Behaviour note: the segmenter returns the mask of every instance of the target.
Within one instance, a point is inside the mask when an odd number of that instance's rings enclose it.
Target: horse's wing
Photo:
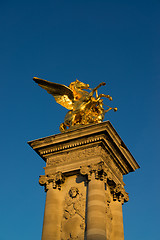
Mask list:
[[[64,107],[70,110],[74,109],[73,108],[74,96],[72,90],[68,87],[64,85],[51,82],[50,82],[46,80],[40,79],[36,77],[33,78],[33,79],[38,85],[44,89],[55,98],[56,102],[63,106]]]

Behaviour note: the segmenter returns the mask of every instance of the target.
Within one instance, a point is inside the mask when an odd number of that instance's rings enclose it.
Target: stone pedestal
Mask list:
[[[46,162],[45,175],[40,176],[39,183],[45,187],[46,195],[46,201],[42,236],[42,240],[66,240],[70,239],[105,240],[124,240],[123,225],[122,204],[128,201],[128,193],[125,192],[123,179],[123,175],[136,170],[139,166],[117,133],[109,121],[98,124],[85,126],[81,128],[55,135],[28,142],[29,144],[40,156]]]

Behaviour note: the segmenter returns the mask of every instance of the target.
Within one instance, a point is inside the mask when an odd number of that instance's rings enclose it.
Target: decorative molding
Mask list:
[[[92,174],[95,174],[95,179],[99,179],[104,181],[104,183],[107,183],[107,179],[109,179],[111,182],[113,179],[112,174],[108,167],[107,168],[106,164],[102,161],[96,164],[85,165],[80,167],[80,172],[82,175],[86,175],[89,182],[91,179]]]
[[[70,131],[60,134],[53,135],[51,136],[28,142],[31,147],[36,151],[44,161],[49,160],[47,159],[56,154],[63,153],[68,151],[79,150],[80,147],[85,148],[89,147],[95,144],[100,145],[104,148],[107,153],[111,154],[114,161],[119,169],[120,173],[124,175],[130,172],[134,171],[140,167],[133,157],[109,121],[97,124],[85,126],[82,128]]]
[[[101,146],[94,146],[83,149],[80,149],[75,151],[63,152],[65,153],[57,154],[53,155],[47,159],[47,166],[58,165],[60,165],[66,163],[73,162],[77,162],[87,158],[88,159],[92,157],[98,156],[98,155],[100,156],[105,154],[105,152],[102,148]]]
[[[39,179],[39,183],[42,187],[44,184],[45,188],[45,191],[49,190],[51,188],[57,189],[55,188],[61,189],[61,185],[64,181],[65,180],[64,175],[60,172],[56,172],[58,173],[47,175],[41,175]]]
[[[58,146],[55,146],[50,148],[46,150],[40,150],[40,154],[44,156],[43,157],[45,157],[45,155],[52,153],[56,153],[61,151],[64,150],[70,150],[71,148],[80,147],[78,146],[88,145],[86,144],[97,142],[103,140],[103,138],[101,137],[94,137],[96,138],[91,137],[86,140],[87,139],[80,139],[76,141],[76,139],[73,143],[73,141],[69,144],[68,145],[65,143]]]
[[[117,200],[123,204],[123,203],[128,201],[129,199],[128,193],[126,192],[125,191],[124,186],[120,184],[115,185],[117,186],[112,186],[111,188],[111,192],[113,196],[113,201],[117,201]]]
[[[85,165],[80,167],[80,173],[85,176],[86,176],[88,181],[92,180],[91,179],[92,174],[94,174],[96,180],[97,179],[104,181],[104,183],[108,183],[111,187],[111,192],[113,196],[113,200],[115,201],[117,200],[123,204],[123,203],[128,201],[129,199],[129,197],[127,191],[126,193],[123,185],[118,183],[118,185],[115,181],[112,173],[106,164],[102,161],[96,164]],[[107,181],[108,180],[110,181]]]

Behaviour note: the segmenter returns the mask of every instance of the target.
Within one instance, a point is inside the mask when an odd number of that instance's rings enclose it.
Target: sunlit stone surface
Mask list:
[[[46,200],[43,227],[42,236],[42,240],[64,240],[71,239],[104,240],[124,240],[122,207],[123,203],[128,201],[128,193],[125,192],[123,179],[123,175],[136,170],[139,166],[117,133],[109,121],[103,123],[85,126],[81,128],[55,135],[28,142],[29,144],[40,156],[46,163],[45,174],[40,176],[39,183],[44,186],[46,193]]]

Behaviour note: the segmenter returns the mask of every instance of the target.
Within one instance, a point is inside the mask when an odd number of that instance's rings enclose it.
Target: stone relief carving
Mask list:
[[[61,228],[61,240],[79,239],[82,240],[84,239],[85,223],[85,199],[82,193],[80,193],[78,188],[76,187],[71,187],[67,194],[65,198],[64,210]]]
[[[111,192],[113,195],[113,200],[115,201],[117,200],[123,204],[123,203],[128,201],[129,199],[128,193],[126,192],[125,191],[124,186],[120,185],[122,184],[117,184],[116,186],[112,186],[111,188]]]
[[[56,172],[58,173],[47,175],[41,175],[39,179],[39,184],[43,186],[44,184],[45,188],[45,191],[47,191],[50,187],[55,189],[56,188],[61,189],[61,185],[64,181],[65,180],[64,175],[60,172]]]
[[[71,151],[59,154],[54,155],[51,157],[47,159],[47,165],[60,165],[66,163],[72,162],[74,161],[78,161],[82,159],[93,157],[98,155],[102,156],[102,154],[106,156],[105,152],[102,148],[101,146],[95,146],[93,147],[92,147],[75,151]]]
[[[103,180],[105,184],[106,182],[107,184],[107,180],[109,180],[109,185],[111,185],[111,192],[113,196],[113,200],[115,201],[117,200],[121,202],[123,205],[123,203],[128,201],[129,199],[128,193],[126,192],[125,191],[124,187],[122,184],[118,184],[113,180],[113,176],[112,173],[106,164],[102,161],[96,164],[85,165],[80,167],[80,173],[87,176],[87,180],[90,181],[93,173],[95,175],[95,179]]]
[[[88,179],[89,182],[91,180],[91,176],[94,172],[95,176],[95,179],[99,179],[104,181],[105,184],[107,181],[107,179],[112,180],[112,174],[109,169],[103,161],[100,162],[96,164],[85,165],[80,167],[80,172],[82,175],[86,175]]]

